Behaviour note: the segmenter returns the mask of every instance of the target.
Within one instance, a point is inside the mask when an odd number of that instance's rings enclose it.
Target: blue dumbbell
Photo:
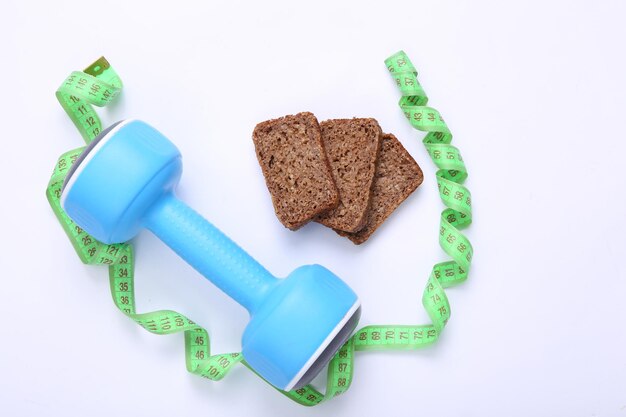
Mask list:
[[[251,317],[242,337],[242,354],[251,367],[270,383],[283,390],[297,389],[310,382],[320,371],[352,333],[360,316],[360,303],[356,294],[338,277],[321,265],[308,265],[297,268],[285,279],[277,279],[223,233],[176,197],[174,193],[182,172],[181,153],[165,136],[143,121],[127,120],[117,123],[102,132],[79,157],[66,178],[61,197],[62,208],[79,226],[104,243],[124,242],[132,238],[143,228],[150,230],[199,272],[247,309]]]

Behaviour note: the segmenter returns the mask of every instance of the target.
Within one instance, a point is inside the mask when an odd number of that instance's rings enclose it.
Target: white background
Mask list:
[[[500,1],[276,2],[33,1],[3,0],[0,9],[2,187],[0,415],[127,416],[203,415],[218,416],[401,415],[422,416],[626,416],[626,308],[624,146],[626,8],[623,1]],[[182,335],[150,335],[117,311],[110,298],[105,267],[82,266],[49,208],[44,193],[56,156],[83,142],[55,99],[55,90],[67,74],[105,55],[122,76],[126,87],[118,102],[100,112],[104,125],[133,116],[152,123],[179,145],[186,163],[179,195],[233,238],[280,277],[303,263],[321,263],[342,276],[362,297],[362,325],[427,323],[420,299],[432,263],[447,259],[437,244],[438,216],[442,206],[436,192],[434,168],[421,144],[422,133],[412,130],[395,104],[400,96],[385,68],[384,59],[401,48],[410,54],[432,105],[442,112],[468,165],[476,219],[467,233],[475,247],[475,259],[468,283],[448,291],[453,315],[438,345],[422,351],[357,354],[353,387],[344,396],[312,409],[293,404],[242,366],[216,384],[185,372]],[[251,141],[253,126],[262,120],[308,110],[321,119],[358,116],[376,117],[385,131],[395,133],[425,171],[425,182],[361,248],[314,223],[295,233],[284,229],[275,217]],[[148,232],[137,239],[137,300],[139,312],[172,307],[210,329],[213,352],[237,351],[247,318],[245,311],[209,284]]]

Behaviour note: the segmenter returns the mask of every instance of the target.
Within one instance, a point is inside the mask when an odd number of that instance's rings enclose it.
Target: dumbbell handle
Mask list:
[[[240,247],[213,225],[179,199],[172,193],[167,193],[156,202],[145,218],[145,226],[206,278],[243,306],[252,314],[268,292],[278,283],[277,279]]]

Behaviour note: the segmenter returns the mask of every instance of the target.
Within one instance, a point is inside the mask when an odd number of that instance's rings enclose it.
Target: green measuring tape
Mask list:
[[[469,191],[462,184],[468,175],[458,149],[450,145],[452,136],[436,109],[425,106],[428,100],[417,80],[417,73],[403,51],[385,60],[402,93],[400,105],[413,127],[428,132],[423,141],[438,170],[436,175],[441,198],[447,208],[442,212],[439,243],[452,260],[436,264],[433,268],[422,297],[422,302],[432,322],[427,325],[372,325],[361,328],[343,345],[328,365],[326,392],[323,394],[311,385],[287,392],[278,391],[302,405],[313,406],[346,392],[352,383],[355,351],[415,349],[435,343],[450,316],[450,306],[443,288],[458,284],[467,278],[473,251],[468,239],[458,230],[471,224],[471,199]],[[97,241],[74,223],[61,208],[60,199],[63,182],[70,168],[85,147],[81,147],[67,152],[59,157],[46,191],[49,203],[83,263],[108,266],[111,294],[118,309],[149,332],[160,335],[184,332],[186,365],[189,372],[216,381],[221,379],[239,362],[250,368],[239,352],[211,355],[209,335],[207,331],[182,314],[169,310],[162,310],[146,313],[137,313],[135,308],[134,285],[134,258],[132,245],[128,243],[108,245]],[[102,129],[101,121],[92,106],[107,106],[122,90],[122,81],[103,56],[81,72],[76,71],[69,75],[56,92],[56,97],[88,145]]]

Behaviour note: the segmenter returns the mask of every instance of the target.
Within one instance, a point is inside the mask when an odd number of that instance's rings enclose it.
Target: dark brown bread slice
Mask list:
[[[384,221],[423,181],[423,174],[419,166],[393,134],[382,134],[382,146],[378,160],[372,190],[372,198],[365,225],[361,230],[355,233],[347,233],[339,230],[335,231],[343,236],[347,236],[352,242],[358,245],[366,241]]]
[[[254,129],[253,136],[257,157],[265,177],[266,183],[271,195],[274,208],[277,216],[284,226],[292,230],[296,230],[321,213],[337,206],[339,202],[339,194],[333,179],[322,141],[318,121],[312,113],[305,112],[259,123]]]
[[[364,226],[369,205],[377,158],[380,150],[382,132],[376,120],[371,118],[354,118],[330,120],[320,123],[322,138],[335,183],[339,191],[340,203],[336,208],[321,214],[316,221],[326,226],[346,232],[357,232]]]

